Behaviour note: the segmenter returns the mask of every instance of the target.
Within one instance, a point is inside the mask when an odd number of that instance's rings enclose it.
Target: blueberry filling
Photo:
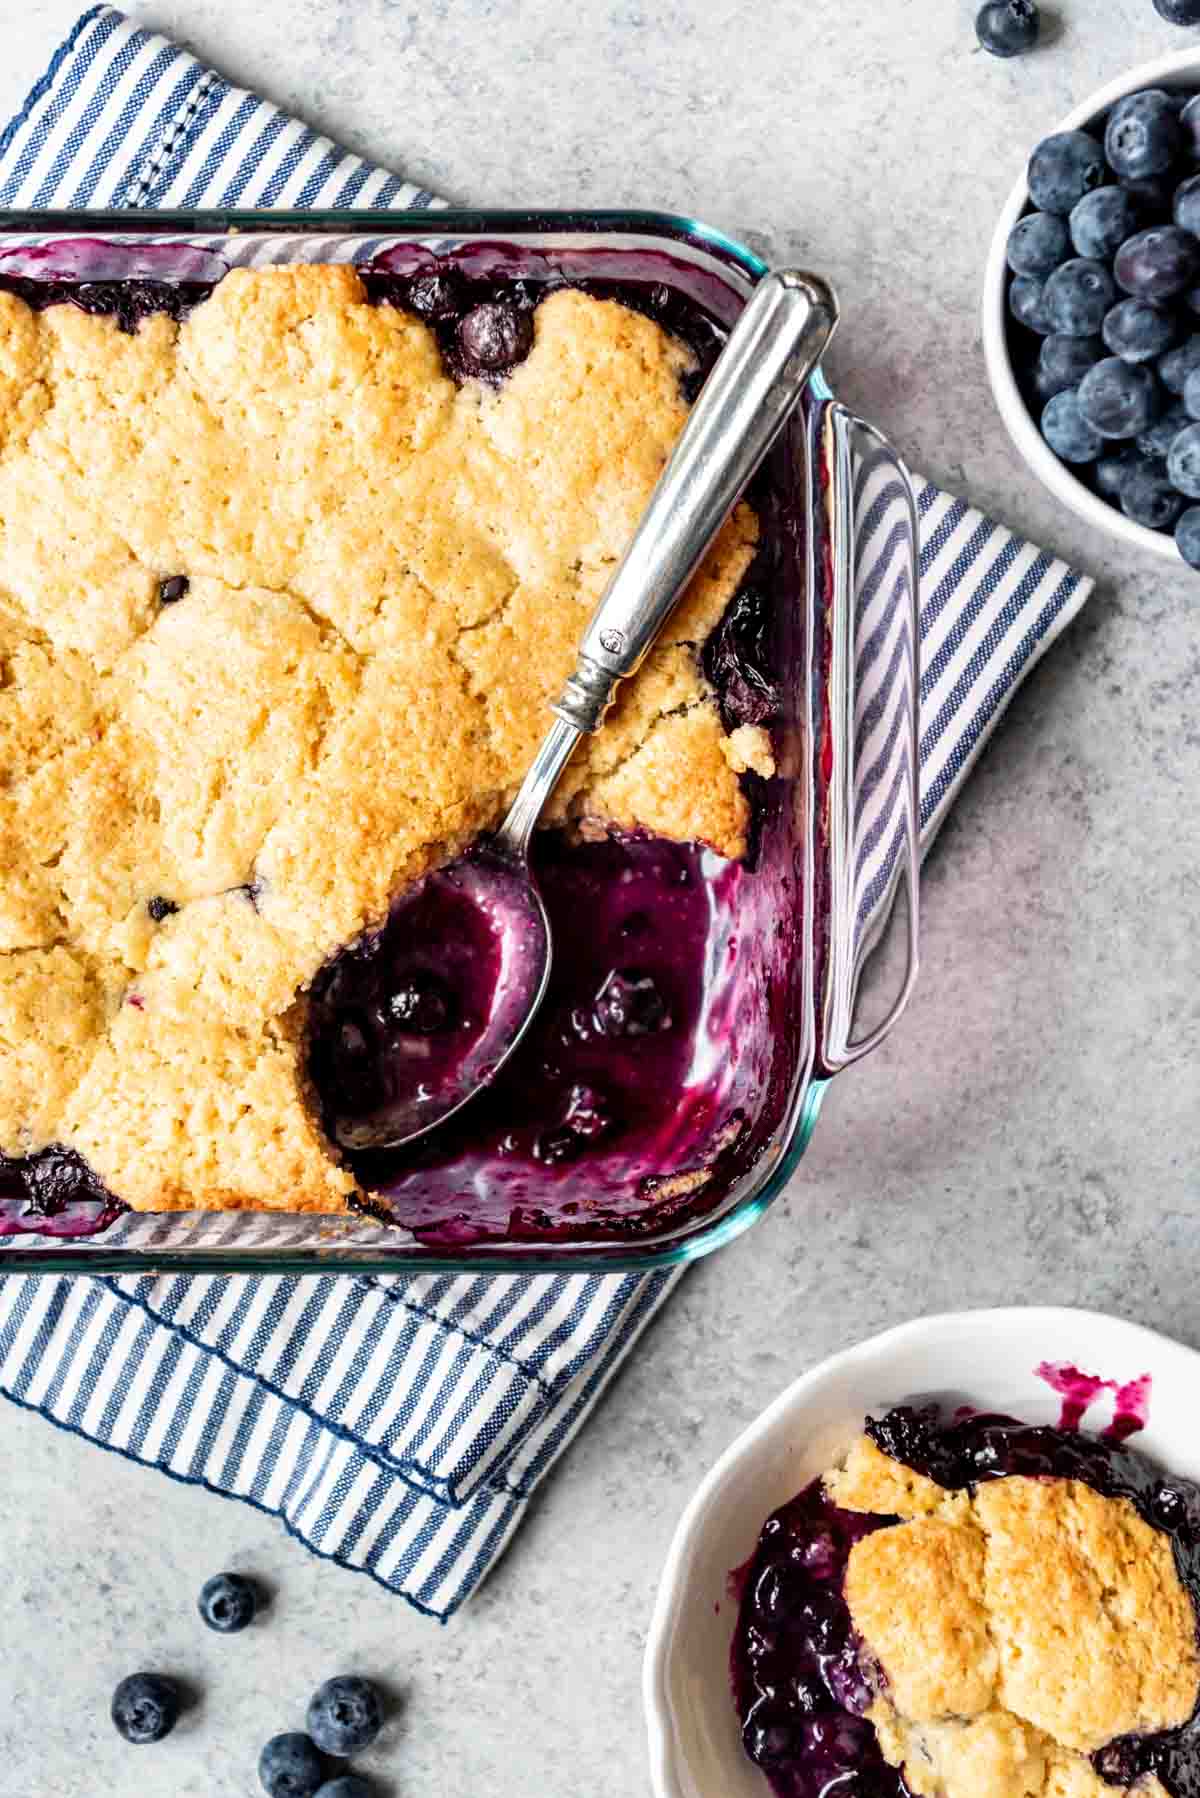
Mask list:
[[[500,943],[488,918],[447,872],[430,875],[399,899],[382,929],[371,932],[334,958],[318,975],[311,988],[309,1074],[322,1100],[326,1129],[338,1141],[343,1120],[366,1120],[390,1104],[443,1089],[483,1033],[500,970]]]
[[[776,719],[781,709],[774,638],[774,623],[769,604],[760,588],[745,585],[734,597],[704,647],[703,660],[705,675],[716,691],[723,722],[728,730],[742,724],[767,725]]]
[[[907,1798],[902,1776],[884,1760],[873,1728],[863,1717],[872,1697],[859,1667],[857,1641],[841,1588],[853,1544],[896,1519],[849,1512],[833,1504],[816,1481],[767,1519],[752,1561],[746,1567],[731,1671],[744,1748],[768,1778],[778,1798],[820,1798],[828,1791],[849,1792],[868,1798]]]
[[[549,1220],[527,1198],[589,1160],[589,1192],[628,1194],[640,1182],[703,1158],[717,1123],[709,1107],[683,1104],[690,1067],[705,1043],[706,968],[729,929],[721,909],[722,882],[744,880],[742,868],[724,863],[716,874],[700,848],[636,834],[580,845],[548,831],[535,838],[534,863],[556,946],[549,991],[531,1028],[494,1084],[431,1136],[398,1153],[353,1156],[354,1172],[384,1213],[411,1227],[426,1242],[521,1234],[627,1234],[628,1216],[607,1215],[601,1198]],[[308,1070],[328,1129],[347,1103],[366,1113],[385,1103],[397,1036],[393,1000],[413,977],[418,933],[403,899],[383,931],[332,958],[312,984]],[[437,973],[469,1015],[479,960],[468,942],[459,961],[440,961]],[[452,1053],[456,1031],[418,1041],[436,1052]],[[446,919],[436,920],[445,941]]]
[[[15,1200],[23,1203],[27,1216],[35,1218],[53,1218],[65,1212],[69,1206],[81,1202],[103,1205],[110,1213],[114,1203],[113,1196],[96,1177],[82,1156],[72,1149],[54,1144],[29,1157],[11,1158],[0,1153],[0,1200]]]
[[[853,1624],[841,1590],[850,1551],[857,1540],[897,1519],[845,1511],[831,1502],[818,1480],[766,1520],[752,1560],[739,1572],[740,1608],[731,1656],[731,1678],[746,1751],[760,1765],[779,1798],[819,1798],[836,1778],[842,1788],[882,1798],[904,1798],[908,1790],[901,1773],[884,1762],[873,1731],[862,1718],[872,1699],[861,1674]],[[902,1406],[867,1424],[866,1432],[882,1452],[951,1491],[1014,1475],[1079,1480],[1105,1496],[1130,1500],[1147,1523],[1169,1534],[1180,1580],[1200,1608],[1200,1484],[1164,1474],[1126,1444],[1120,1423],[1103,1438],[986,1414],[941,1418],[936,1408]],[[1093,1755],[1093,1766],[1105,1782],[1123,1787],[1153,1775],[1174,1798],[1195,1798],[1200,1791],[1200,1709],[1183,1727],[1155,1735],[1121,1737]]]
[[[152,921],[158,923],[179,912],[178,904],[167,898],[160,896],[155,896],[148,901],[147,910]]]
[[[159,584],[159,601],[163,606],[175,603],[182,599],[188,591],[190,586],[189,577],[182,575],[178,575],[161,580]]]
[[[42,310],[55,303],[68,302],[86,313],[112,317],[120,329],[128,334],[134,333],[143,319],[161,312],[176,321],[182,320],[193,307],[209,297],[213,287],[211,282],[173,282],[139,279],[107,281],[42,280],[29,277],[0,275],[0,290],[15,294],[34,310]]]

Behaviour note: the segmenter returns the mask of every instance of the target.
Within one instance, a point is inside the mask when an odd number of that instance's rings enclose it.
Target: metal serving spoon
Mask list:
[[[552,710],[557,714],[501,827],[429,880],[443,884],[460,916],[464,903],[478,908],[481,940],[493,939],[489,992],[471,1033],[455,1032],[444,1049],[413,1060],[411,1087],[369,1116],[336,1120],[336,1139],[350,1150],[395,1149],[445,1121],[498,1073],[524,1035],[547,989],[552,955],[550,924],[528,860],[532,831],[582,734],[599,730],[619,683],[640,667],[714,537],[799,399],[838,322],[837,302],[829,286],[809,274],[781,269],[763,277],[738,319],[691,412],[624,557],[613,574],[581,641],[577,666]]]

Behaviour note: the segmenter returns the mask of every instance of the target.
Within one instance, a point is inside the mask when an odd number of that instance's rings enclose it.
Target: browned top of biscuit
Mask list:
[[[1179,1578],[1169,1538],[1146,1523],[1127,1499],[1105,1497],[1078,1481],[1013,1477],[982,1483],[972,1492],[950,1493],[894,1462],[863,1437],[825,1483],[839,1505],[903,1517],[854,1545],[847,1570],[845,1594],[857,1629],[880,1674],[879,1694],[870,1714],[888,1760],[903,1767],[910,1787],[928,1798],[1037,1798],[1097,1798],[1102,1786],[1086,1757],[1117,1736],[1176,1728],[1192,1715],[1200,1689],[1196,1618],[1191,1598]]]

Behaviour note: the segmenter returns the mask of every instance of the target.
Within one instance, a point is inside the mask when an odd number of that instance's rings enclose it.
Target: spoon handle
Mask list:
[[[832,290],[819,277],[781,269],[763,276],[739,317],[690,414],[674,450],[657,483],[635,535],[592,616],[580,646],[578,664],[552,710],[578,732],[595,733],[612,702],[617,684],[640,666],[724,520],[800,398],[803,389],[836,329],[839,308]]]

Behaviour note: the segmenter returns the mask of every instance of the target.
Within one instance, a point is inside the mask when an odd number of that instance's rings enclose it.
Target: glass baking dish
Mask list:
[[[16,1218],[13,1201],[0,1202],[0,1269],[24,1272],[291,1272],[447,1270],[545,1271],[643,1269],[686,1261],[719,1247],[757,1220],[789,1179],[809,1142],[830,1078],[879,1044],[900,1015],[916,978],[918,907],[916,516],[908,474],[880,434],[839,405],[819,370],[753,491],[771,541],[770,590],[782,679],[782,710],[773,732],[777,776],[757,786],[755,848],[724,928],[739,946],[736,988],[712,962],[706,975],[725,1028],[707,1046],[721,1060],[720,1097],[704,1179],[647,1183],[590,1223],[586,1167],[548,1174],[544,1206],[526,1207],[520,1236],[427,1240],[400,1224],[359,1215],[329,1217],[276,1213],[105,1213],[80,1205],[53,1219]],[[492,278],[613,285],[667,319],[676,305],[706,316],[719,339],[766,268],[750,250],[694,221],[650,213],[0,213],[0,274],[41,282],[171,281],[212,283],[231,267],[334,261],[409,274],[436,256]],[[863,968],[893,923],[903,950],[897,991],[880,1023],[856,1036]]]

